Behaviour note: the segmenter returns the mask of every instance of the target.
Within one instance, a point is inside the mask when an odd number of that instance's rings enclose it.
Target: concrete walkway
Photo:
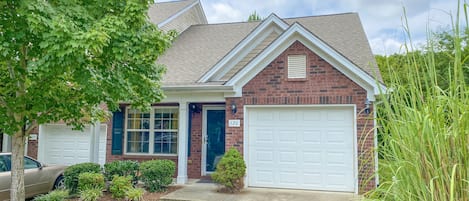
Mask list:
[[[218,193],[216,184],[210,183],[197,183],[198,180],[190,180],[188,184],[184,185],[184,187],[169,194],[161,198],[161,200],[168,201],[357,201],[361,200],[360,196],[350,193],[343,193],[327,192],[313,191],[293,190],[258,188],[248,188],[237,194],[232,194]]]

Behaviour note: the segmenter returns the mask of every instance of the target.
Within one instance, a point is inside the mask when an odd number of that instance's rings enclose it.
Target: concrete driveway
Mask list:
[[[237,194],[232,194],[218,193],[216,184],[210,183],[197,183],[197,180],[192,180],[182,188],[167,195],[161,198],[161,200],[170,201],[357,201],[361,200],[361,197],[352,193],[343,193],[327,192],[313,191],[293,190],[258,188],[248,188]]]

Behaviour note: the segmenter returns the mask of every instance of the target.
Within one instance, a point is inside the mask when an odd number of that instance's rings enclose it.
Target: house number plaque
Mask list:
[[[236,120],[229,120],[228,122],[228,126],[231,127],[240,127],[240,120],[238,119],[234,119]]]

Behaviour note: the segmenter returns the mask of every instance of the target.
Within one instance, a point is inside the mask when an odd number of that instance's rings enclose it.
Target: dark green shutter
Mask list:
[[[122,145],[123,140],[124,124],[124,113],[122,108],[121,111],[119,111],[113,112],[113,119],[112,124],[113,122],[112,129],[112,155],[122,155],[123,146]]]

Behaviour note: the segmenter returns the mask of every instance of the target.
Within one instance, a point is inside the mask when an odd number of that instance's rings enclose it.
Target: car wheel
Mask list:
[[[55,190],[56,189],[65,189],[65,181],[63,176],[62,175],[58,177],[55,181],[53,189]]]

